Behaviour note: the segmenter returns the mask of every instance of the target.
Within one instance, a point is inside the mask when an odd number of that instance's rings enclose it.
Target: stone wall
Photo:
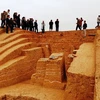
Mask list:
[[[95,40],[96,46],[96,66],[95,79],[95,88],[94,91],[95,89],[94,96],[94,100],[100,100],[100,30],[98,30],[96,36],[96,42]],[[99,26],[99,28],[100,28],[100,27]]]
[[[94,96],[94,83],[95,85],[94,80],[96,78],[92,77],[91,77],[83,75],[78,74],[68,73],[67,76],[68,77],[67,80],[68,78],[67,83],[65,94],[65,99],[63,100],[93,100]]]
[[[67,84],[65,94],[65,99],[63,100],[93,100],[94,94],[95,74],[95,49],[94,49],[95,47],[93,43],[84,43],[86,44],[82,44],[76,54],[70,66],[67,71]]]

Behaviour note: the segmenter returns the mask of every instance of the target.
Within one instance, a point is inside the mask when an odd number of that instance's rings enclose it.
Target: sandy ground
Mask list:
[[[0,90],[0,96],[5,95],[5,94],[8,95],[19,96],[20,95],[33,97],[41,100],[64,100],[64,95],[65,91],[64,90],[60,90],[48,88],[43,87],[39,85],[33,84],[35,85],[31,84],[30,80],[29,80],[18,84],[16,84],[8,87],[2,88]]]

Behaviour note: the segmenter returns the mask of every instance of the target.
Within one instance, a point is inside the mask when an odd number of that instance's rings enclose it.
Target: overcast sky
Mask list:
[[[74,30],[76,26],[76,18],[79,17],[77,18],[83,17],[83,19],[87,21],[88,27],[89,28],[94,28],[96,25],[97,17],[100,13],[100,0],[2,0],[2,2],[0,2],[0,12],[3,12],[5,10],[10,9],[10,13],[12,18],[13,13],[16,12],[21,15],[21,17],[25,16],[27,18],[25,19],[32,18],[36,19],[38,20],[39,30],[41,26],[41,23],[44,19],[46,26],[46,30],[50,29],[49,28],[48,24],[51,19],[53,20],[53,22],[57,19],[59,19],[60,25],[60,30],[65,30],[63,31],[70,30]],[[55,27],[54,28],[55,30]]]

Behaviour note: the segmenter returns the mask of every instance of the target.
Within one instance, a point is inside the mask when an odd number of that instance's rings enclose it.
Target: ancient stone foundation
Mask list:
[[[65,83],[63,83],[64,79],[65,68],[64,65],[64,54],[62,53],[55,53],[51,54],[49,58],[40,58],[37,63],[36,69],[36,73],[32,75],[31,79],[33,83],[37,83],[42,85],[46,87],[50,87],[55,88],[64,89],[65,87]]]
[[[99,40],[100,42],[100,30],[98,29],[86,29],[87,35],[88,36],[84,37],[83,36],[83,30],[76,31],[54,32],[56,31],[46,32],[43,35],[40,31],[37,35],[37,33],[19,29],[15,29],[13,33],[11,34],[5,34],[5,30],[0,28],[0,100],[99,100],[99,93],[100,95],[99,88],[100,84],[99,86],[100,75],[99,71],[100,53],[99,54],[100,45]],[[98,33],[97,35],[95,34]]]

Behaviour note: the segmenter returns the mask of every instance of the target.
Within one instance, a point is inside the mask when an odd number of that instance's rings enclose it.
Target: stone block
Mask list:
[[[64,73],[64,64],[63,53],[52,53],[54,54],[51,54],[50,58],[49,56],[50,60],[48,62],[47,60],[46,68],[45,79],[47,79],[51,81],[57,81],[62,82],[63,81]],[[53,57],[56,57],[56,59],[51,59]]]
[[[36,73],[32,75],[32,78],[31,76],[32,83],[37,83],[42,85],[44,80],[46,67],[46,64],[49,59],[47,58],[41,58],[37,61],[36,72]]]

